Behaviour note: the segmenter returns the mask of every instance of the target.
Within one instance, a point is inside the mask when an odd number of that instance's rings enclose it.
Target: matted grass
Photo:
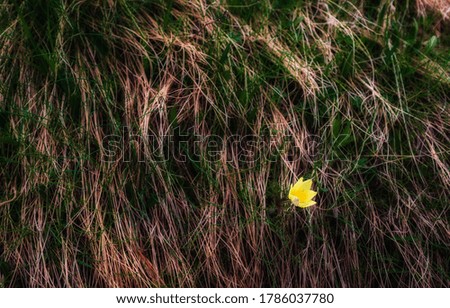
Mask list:
[[[357,287],[448,287],[449,279],[450,116],[448,101],[450,94],[449,56],[450,52],[448,6],[444,1],[297,1],[245,0],[202,1],[172,0],[132,1],[0,0],[0,284],[9,287]],[[317,205],[306,209],[294,208],[286,199],[289,188],[301,176],[314,179]]]

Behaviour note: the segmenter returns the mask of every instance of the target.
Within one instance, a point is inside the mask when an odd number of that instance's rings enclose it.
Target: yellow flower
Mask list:
[[[317,203],[311,199],[318,194],[316,191],[311,190],[312,180],[303,181],[303,178],[300,178],[298,182],[290,188],[289,194],[289,198],[295,206],[305,208],[313,205]]]

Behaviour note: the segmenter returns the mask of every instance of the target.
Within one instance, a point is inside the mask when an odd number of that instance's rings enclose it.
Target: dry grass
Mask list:
[[[243,1],[172,1],[2,1],[0,7],[0,276],[5,286],[46,287],[337,287],[448,287],[449,223],[448,219],[450,134],[448,34],[440,30],[448,25],[446,1],[419,1],[413,6],[404,6],[401,1],[372,7],[362,1],[311,1],[297,6],[275,1]],[[289,185],[301,176],[315,179],[318,205],[308,210],[294,209],[284,200]],[[229,140],[237,136],[248,136],[249,140],[270,140],[262,146],[220,142],[211,160],[211,145],[197,141],[198,136],[219,136]],[[443,17],[437,23],[426,8],[438,8]],[[182,162],[181,155],[191,157]]]
[[[426,15],[426,11],[429,10],[436,12],[442,16],[442,19],[446,20],[450,18],[450,1],[446,0],[417,0],[417,5],[419,14],[424,15]]]

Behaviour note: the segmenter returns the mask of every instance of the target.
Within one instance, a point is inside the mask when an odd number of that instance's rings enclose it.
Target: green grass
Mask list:
[[[347,287],[444,287],[448,285],[450,156],[448,100],[450,93],[448,20],[440,9],[427,6],[427,1],[396,1],[391,5],[369,1],[155,1],[1,1],[0,6],[0,285],[8,287]],[[286,199],[290,185],[300,177],[313,178],[317,205],[307,209],[294,208]],[[242,136],[248,143],[232,142]]]

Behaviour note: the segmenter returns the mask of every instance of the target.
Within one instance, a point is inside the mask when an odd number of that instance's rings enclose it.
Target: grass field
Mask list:
[[[445,0],[409,0],[401,1],[177,0],[0,0],[0,286],[10,287],[449,287],[450,277],[450,166],[450,3]],[[290,187],[301,177],[313,180],[317,204],[307,208],[295,207],[287,198]]]

